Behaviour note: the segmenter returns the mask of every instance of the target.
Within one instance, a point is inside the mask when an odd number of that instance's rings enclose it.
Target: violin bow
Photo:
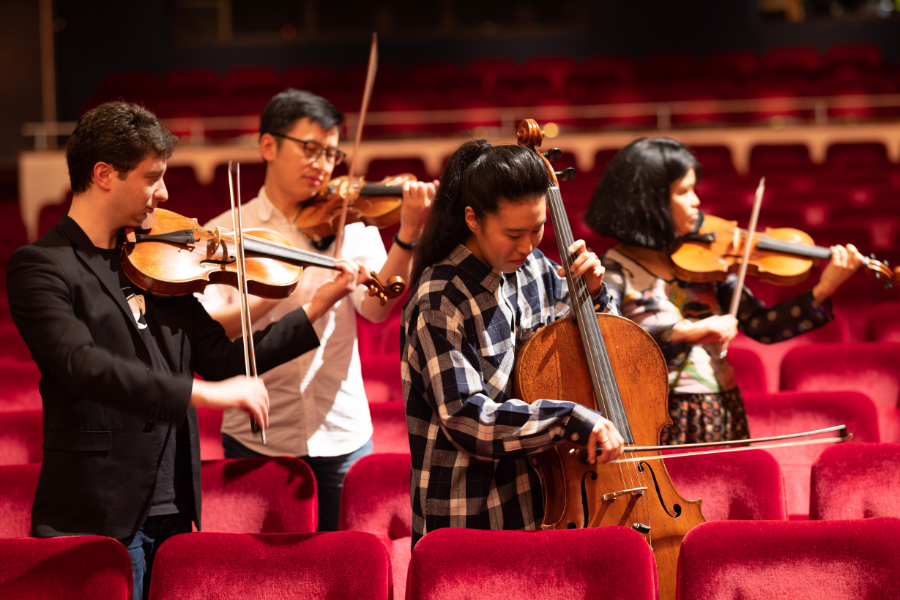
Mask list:
[[[757,188],[746,240],[744,248],[741,266],[737,283],[735,290],[732,296],[729,314],[734,317],[737,317],[737,313],[740,302],[748,268],[749,258],[752,248],[752,241],[755,235],[757,227],[758,217],[765,188],[765,177],[762,177]],[[720,352],[720,358],[724,358],[727,355],[728,343],[722,345]],[[739,228],[735,228],[735,247],[739,242]]]
[[[371,96],[377,70],[378,55],[377,48],[377,33],[373,33],[371,42],[369,59],[363,97],[357,125],[356,135],[348,172],[348,182],[350,187],[356,185],[354,180],[364,124],[368,106]],[[335,246],[335,258],[339,257],[341,248],[349,203],[349,194],[344,194],[342,209],[339,221],[339,226],[336,231]]]
[[[245,372],[255,383],[258,379],[255,356],[255,351],[251,328],[251,321],[248,303],[248,298],[241,212],[240,189],[240,166],[237,162],[235,173],[236,185],[232,182],[233,163],[229,160],[229,186],[232,214],[238,285],[240,301],[242,336],[244,347]],[[266,433],[259,426],[251,414],[250,419],[252,433],[261,433],[262,443],[266,446]],[[237,187],[237,202],[235,198],[235,187]]]
[[[843,442],[852,439],[852,434],[846,431],[846,425],[841,425],[813,431],[762,438],[714,442],[678,445],[626,447],[625,451],[629,453],[658,451],[676,449],[690,449],[715,447],[719,449],[697,452],[689,452],[655,456],[618,459],[610,463],[628,463],[691,456],[743,451],[757,449],[763,449]],[[839,431],[841,436],[818,439],[767,445],[758,448],[748,446],[753,443],[771,442],[826,433]],[[743,446],[736,448],[721,448],[724,446]]]

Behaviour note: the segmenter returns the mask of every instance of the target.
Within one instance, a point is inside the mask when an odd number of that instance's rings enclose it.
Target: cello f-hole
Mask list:
[[[654,483],[654,485],[660,505],[667,514],[673,518],[677,518],[681,516],[682,510],[681,506],[676,503],[672,505],[673,512],[669,511],[663,498],[661,492],[654,470],[647,461],[638,462],[638,471],[643,473],[645,465],[649,471]]]

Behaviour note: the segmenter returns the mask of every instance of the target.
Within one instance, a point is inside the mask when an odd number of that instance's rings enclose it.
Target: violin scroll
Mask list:
[[[396,298],[402,294],[406,288],[405,280],[398,276],[391,277],[388,281],[386,287],[379,279],[376,272],[370,271],[368,277],[370,278],[366,284],[368,288],[368,295],[372,297],[378,297],[381,305],[384,306],[388,300]]]

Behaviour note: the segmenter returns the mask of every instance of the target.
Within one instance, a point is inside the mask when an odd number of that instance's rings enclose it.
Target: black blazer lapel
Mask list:
[[[113,300],[119,307],[145,347],[146,348],[131,309],[120,286],[119,280],[116,274],[110,271],[102,256],[97,252],[94,245],[80,227],[72,219],[65,215],[59,224],[66,236],[73,244],[76,254],[82,261],[94,274],[107,290]]]
[[[162,333],[161,337],[163,342],[161,350],[168,355],[170,368],[174,371],[176,368],[179,375],[183,372],[183,367],[180,350],[176,345],[176,335],[169,321],[165,304],[170,299],[165,299],[161,302],[155,302],[156,298],[149,298],[147,303],[153,305],[147,309],[153,312],[147,317],[156,321],[160,331]]]

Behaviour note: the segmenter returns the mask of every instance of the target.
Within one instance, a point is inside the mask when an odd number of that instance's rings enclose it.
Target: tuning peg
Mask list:
[[[569,167],[561,171],[555,172],[557,179],[561,181],[568,181],[573,179],[576,175],[576,171],[574,167]]]
[[[541,154],[549,161],[553,162],[561,157],[561,150],[557,148],[551,148],[546,152]]]

